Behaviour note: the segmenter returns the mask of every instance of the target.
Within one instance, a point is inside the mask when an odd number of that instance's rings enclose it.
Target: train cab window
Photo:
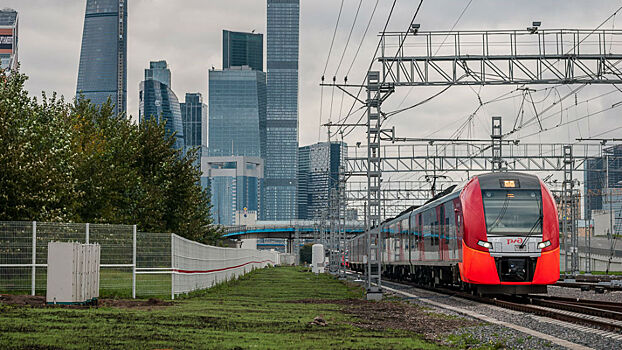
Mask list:
[[[540,190],[525,190],[483,190],[482,194],[486,224],[488,233],[493,234],[504,234],[519,235],[538,234],[542,232],[542,199]]]

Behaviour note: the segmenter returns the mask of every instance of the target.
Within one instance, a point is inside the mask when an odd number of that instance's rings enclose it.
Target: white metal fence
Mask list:
[[[102,296],[130,297],[156,295],[161,296],[170,295],[172,299],[176,294],[185,293],[198,289],[207,288],[215,284],[243,274],[255,268],[278,264],[278,252],[214,247],[187,240],[174,234],[137,232],[136,226],[124,225],[24,222],[0,222],[0,293],[30,292],[32,295],[45,292],[47,281],[47,247],[49,241],[92,243],[99,243],[101,247],[101,265],[100,288]]]
[[[172,271],[171,295],[185,293],[195,290],[208,288],[214,285],[242,275],[255,269],[278,264],[279,260],[279,253],[274,251],[263,251],[251,249],[223,248],[210,246],[191,241],[173,234],[171,251],[173,252]]]

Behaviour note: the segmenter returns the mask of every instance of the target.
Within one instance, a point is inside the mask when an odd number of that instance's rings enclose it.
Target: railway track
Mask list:
[[[589,300],[546,296],[539,296],[531,295],[526,297],[506,296],[499,296],[493,297],[481,296],[446,288],[431,288],[411,283],[389,280],[394,284],[401,284],[461,298],[513,310],[550,318],[562,321],[581,325],[622,334],[622,303]]]

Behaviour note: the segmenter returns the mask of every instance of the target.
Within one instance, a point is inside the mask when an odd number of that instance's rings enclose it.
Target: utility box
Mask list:
[[[83,304],[96,303],[99,293],[100,257],[100,248],[99,244],[84,244],[73,242],[48,242],[47,290],[46,299],[47,304]]]
[[[326,272],[325,271],[325,267],[324,246],[321,244],[313,244],[312,249],[312,272],[317,274]]]

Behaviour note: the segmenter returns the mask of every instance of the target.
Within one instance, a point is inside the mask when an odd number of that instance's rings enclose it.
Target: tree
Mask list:
[[[312,244],[306,244],[301,248],[300,249],[300,263],[306,263],[311,264],[312,260]]]
[[[9,78],[1,71],[0,76],[0,219],[5,220],[37,220],[57,221],[70,220],[76,203],[75,182],[72,171],[71,131],[67,129],[65,117],[68,111],[66,103],[61,99],[57,99],[55,94],[49,99],[44,94],[40,104],[34,99],[30,98],[23,87],[27,77],[14,71]]]
[[[25,76],[15,71],[9,78],[0,72],[0,210],[0,221],[23,220],[89,222],[117,224],[137,224],[140,230],[148,232],[172,232],[193,240],[214,244],[220,239],[220,233],[213,225],[209,214],[210,204],[208,194],[200,187],[200,171],[194,165],[197,159],[196,151],[186,153],[174,148],[174,135],[168,135],[164,124],[152,119],[139,125],[133,124],[122,115],[115,115],[111,100],[99,107],[80,96],[71,105],[53,95],[50,99],[43,95],[41,103],[28,95],[24,88]]]

